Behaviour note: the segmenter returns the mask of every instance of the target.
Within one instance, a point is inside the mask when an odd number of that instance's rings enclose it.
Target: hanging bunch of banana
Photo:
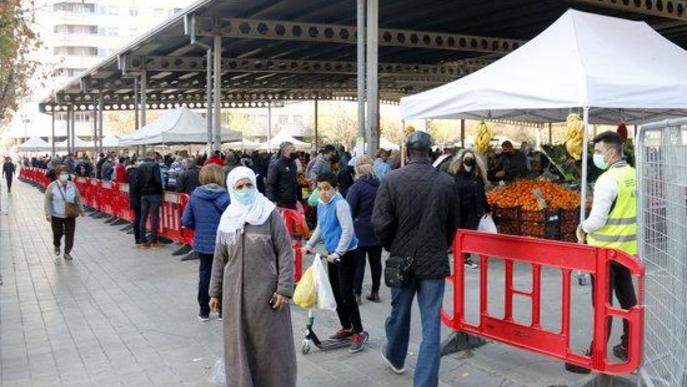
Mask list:
[[[581,159],[583,143],[584,124],[579,115],[574,113],[568,114],[567,121],[566,142],[565,142],[567,153],[576,160],[580,160]]]
[[[487,152],[492,135],[492,133],[490,129],[484,121],[481,121],[478,125],[475,137],[475,143],[474,141],[475,150],[481,153],[485,153]]]

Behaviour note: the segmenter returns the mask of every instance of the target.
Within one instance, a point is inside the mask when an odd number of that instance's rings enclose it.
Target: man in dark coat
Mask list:
[[[433,168],[429,156],[431,148],[431,136],[424,132],[416,131],[409,135],[406,142],[410,163],[405,167],[392,171],[384,180],[378,191],[372,219],[375,232],[382,245],[392,257],[413,258],[409,281],[401,287],[392,288],[392,310],[386,322],[387,343],[382,347],[382,357],[394,373],[403,373],[407,354],[412,301],[417,292],[421,315],[423,336],[415,369],[414,381],[416,386],[437,386],[440,361],[440,316],[446,276],[450,275],[448,249],[457,228],[459,194],[450,175]]]
[[[141,221],[139,225],[141,234],[142,242],[141,247],[146,248],[157,248],[162,247],[158,242],[159,209],[161,205],[163,193],[163,187],[161,171],[158,162],[156,162],[156,153],[151,151],[146,154],[146,157],[139,167],[140,175],[140,179],[137,184],[137,188],[139,188],[141,193]],[[147,241],[145,237],[146,230],[146,226],[148,215],[150,215],[152,233],[151,240]]]
[[[96,164],[96,179],[101,179],[101,169],[103,164],[107,159],[104,153],[100,153],[99,158],[99,159]]]
[[[520,151],[515,149],[510,141],[504,141],[502,145],[502,150],[503,152],[501,156],[498,170],[494,175],[496,179],[510,182],[520,178],[524,178],[528,175],[527,159],[526,155]]]
[[[130,207],[134,212],[134,234],[136,247],[140,247],[145,238],[142,237],[140,225],[141,221],[141,175],[138,166],[138,159],[134,156],[128,163],[126,170],[127,179],[129,186],[129,191]]]
[[[199,175],[199,169],[197,165],[197,160],[192,157],[185,160],[185,169],[177,180],[176,191],[184,193],[191,195],[196,188],[200,186]]]
[[[11,158],[10,157],[6,157],[2,169],[2,174],[5,178],[6,180],[8,193],[11,193],[11,189],[14,175],[16,170],[15,166],[12,162]]]
[[[289,142],[285,142],[280,145],[280,157],[269,164],[266,185],[266,196],[279,207],[283,208],[296,209],[300,190],[297,181],[297,167],[293,156],[297,155],[294,145]]]

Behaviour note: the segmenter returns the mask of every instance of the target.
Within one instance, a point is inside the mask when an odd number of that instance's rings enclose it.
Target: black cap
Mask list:
[[[408,150],[423,151],[430,151],[432,143],[432,138],[428,133],[420,131],[415,131],[407,136],[406,141],[406,145]]]

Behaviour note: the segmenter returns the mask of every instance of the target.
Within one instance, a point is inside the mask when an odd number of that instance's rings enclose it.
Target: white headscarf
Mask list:
[[[218,241],[230,245],[234,244],[242,234],[246,223],[253,225],[261,225],[265,223],[276,206],[263,195],[256,191],[255,200],[249,205],[243,205],[238,201],[234,187],[237,182],[243,179],[249,179],[253,185],[253,189],[257,190],[256,177],[255,173],[247,167],[240,166],[232,169],[227,178],[227,186],[231,201],[231,203],[222,215],[218,228]]]

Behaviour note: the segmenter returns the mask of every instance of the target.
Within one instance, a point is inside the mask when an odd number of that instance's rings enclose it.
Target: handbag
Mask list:
[[[61,196],[65,203],[65,214],[68,218],[72,218],[74,219],[79,217],[80,213],[79,207],[74,203],[72,202],[68,202],[61,188],[58,183],[58,192],[59,190]]]
[[[398,288],[406,286],[410,282],[412,274],[412,266],[414,262],[414,257],[417,253],[418,247],[417,236],[419,235],[419,231],[414,239],[414,249],[413,254],[405,257],[392,255],[386,260],[384,274],[385,284],[391,288]],[[438,171],[435,170],[436,172],[429,183],[431,186]]]

